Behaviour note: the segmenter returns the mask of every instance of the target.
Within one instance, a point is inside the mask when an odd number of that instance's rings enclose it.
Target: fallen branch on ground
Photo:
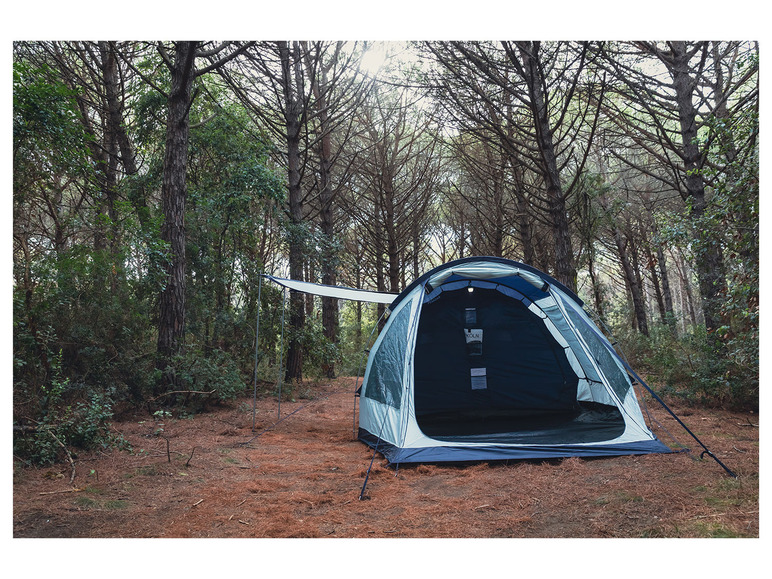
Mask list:
[[[73,488],[69,489],[55,491],[41,492],[40,491],[39,495],[48,495],[65,493],[76,492],[80,492],[84,490],[85,489],[79,488]]]
[[[64,450],[66,454],[71,465],[72,470],[70,480],[70,484],[72,484],[76,473],[75,464],[71,454],[67,448],[62,442],[53,432],[51,429],[47,429],[48,432],[54,439]]]
[[[163,393],[155,397],[151,398],[146,401],[149,403],[154,402],[159,399],[168,396],[179,394],[195,394],[210,395],[215,394],[216,390],[207,391],[185,390],[179,391],[171,391]]]

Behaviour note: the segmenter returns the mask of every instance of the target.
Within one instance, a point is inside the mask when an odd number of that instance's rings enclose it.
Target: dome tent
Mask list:
[[[625,365],[583,309],[581,300],[565,286],[535,268],[502,258],[472,257],[443,264],[417,279],[392,301],[388,318],[369,355],[359,399],[359,439],[383,454],[390,463],[461,461],[599,456],[671,452],[647,427]]]

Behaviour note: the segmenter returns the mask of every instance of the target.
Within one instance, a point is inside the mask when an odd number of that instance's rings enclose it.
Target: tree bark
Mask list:
[[[279,41],[278,45],[282,70],[282,81],[284,93],[288,171],[288,196],[290,227],[288,244],[290,277],[302,281],[305,261],[305,236],[303,218],[303,203],[301,183],[301,157],[300,152],[303,106],[301,101],[302,93],[299,89],[301,63],[298,43],[293,43],[292,51],[287,41]],[[290,326],[292,330],[289,341],[285,379],[289,383],[302,381],[303,350],[300,334],[305,324],[305,315],[303,294],[290,290]]]
[[[673,55],[670,67],[678,110],[680,131],[682,139],[686,194],[690,203],[690,216],[695,224],[695,232],[698,242],[695,258],[706,328],[710,331],[717,329],[722,323],[720,311],[722,299],[726,294],[726,281],[724,273],[723,253],[719,242],[701,221],[705,215],[707,206],[704,181],[701,173],[702,163],[700,148],[697,139],[698,135],[696,118],[697,112],[693,103],[693,92],[696,81],[690,76],[689,57],[685,42],[672,42]]]
[[[667,319],[669,324],[673,325],[675,321],[672,296],[671,292],[667,266],[666,264],[664,252],[661,245],[658,245],[657,250],[657,262],[660,274],[661,281]]]
[[[336,286],[337,278],[338,257],[335,247],[335,229],[332,181],[332,130],[329,117],[327,92],[328,88],[327,71],[321,62],[316,63],[319,68],[317,73],[309,61],[309,75],[315,100],[319,139],[317,150],[319,161],[319,190],[321,242],[321,256],[322,284]],[[338,344],[338,324],[339,304],[336,298],[322,296],[322,316],[323,334],[331,344]],[[327,378],[333,379],[336,375],[334,360],[327,360],[322,369]],[[306,56],[310,52],[306,48]]]
[[[543,173],[549,205],[549,213],[554,236],[555,266],[555,278],[571,289],[576,291],[576,270],[566,208],[566,200],[561,182],[545,90],[546,84],[539,59],[539,42],[517,42],[522,63],[524,78],[527,83],[537,140],[537,145],[543,164]]]
[[[168,109],[162,193],[164,220],[161,230],[161,239],[168,244],[169,252],[166,268],[166,284],[160,296],[160,303],[156,366],[163,373],[158,391],[170,389],[176,382],[171,359],[180,352],[184,342],[185,319],[185,208],[187,191],[186,182],[189,128],[189,114],[194,76],[193,67],[197,42],[177,42],[175,48],[171,71],[171,89],[168,96]]]
[[[638,331],[647,336],[649,335],[648,325],[646,315],[645,303],[643,297],[642,289],[628,250],[629,238],[623,236],[619,228],[615,225],[613,228],[613,234],[623,272],[632,298],[635,319]]]

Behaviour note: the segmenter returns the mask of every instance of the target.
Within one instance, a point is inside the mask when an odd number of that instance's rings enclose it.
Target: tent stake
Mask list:
[[[259,275],[257,304],[256,325],[255,352],[254,383],[253,394],[253,406],[252,429],[253,434],[255,430],[256,416],[257,384],[258,356],[259,351],[258,347],[260,315],[261,299],[262,273]]]
[[[718,459],[686,425],[667,405],[645,382],[641,380],[635,372],[625,363],[626,368],[632,375],[662,406],[681,426],[703,449],[700,458],[704,458],[706,454],[712,458],[718,465],[722,467],[727,474],[738,480],[738,476]]]

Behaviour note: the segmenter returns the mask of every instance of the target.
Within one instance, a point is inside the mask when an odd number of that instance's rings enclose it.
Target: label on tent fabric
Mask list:
[[[478,356],[482,355],[483,329],[464,329],[468,355],[473,356]]]
[[[487,375],[486,368],[471,368],[470,372],[471,374],[471,386],[472,390],[478,390],[487,389]]]
[[[471,326],[477,324],[476,308],[465,308],[465,324]]]

